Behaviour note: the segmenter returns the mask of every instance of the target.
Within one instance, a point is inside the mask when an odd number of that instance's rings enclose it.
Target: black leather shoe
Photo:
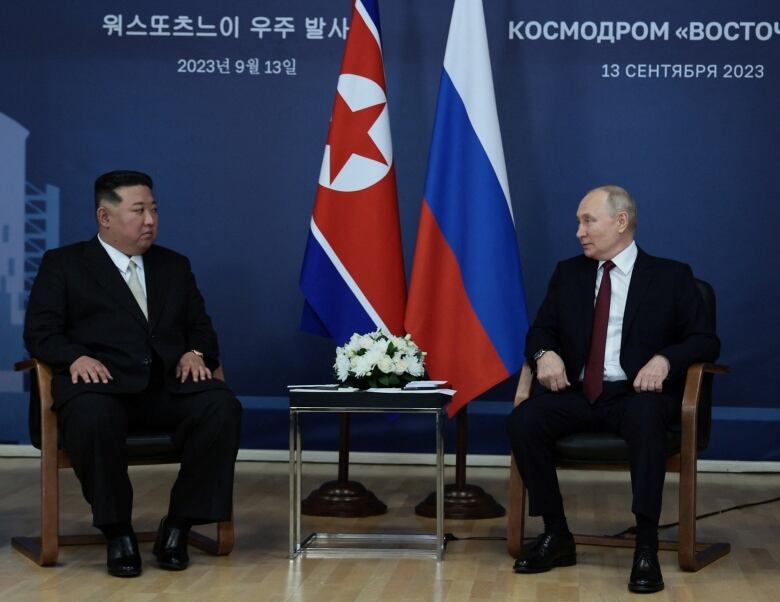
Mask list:
[[[189,558],[187,551],[187,542],[189,533],[189,529],[184,529],[166,526],[166,520],[164,517],[160,524],[152,553],[156,556],[159,567],[166,570],[179,571],[188,568]]]
[[[652,593],[660,591],[664,589],[664,585],[659,562],[657,552],[653,547],[647,546],[640,546],[635,549],[633,565],[628,586],[629,591],[636,593]]]
[[[107,541],[107,570],[110,575],[117,577],[135,577],[141,574],[142,570],[142,565],[137,542],[135,535],[133,533],[110,538]]]
[[[514,572],[524,574],[546,572],[555,567],[571,566],[576,564],[576,548],[572,534],[565,536],[549,533],[544,533],[538,537],[536,541],[529,546],[515,562],[513,568]]]

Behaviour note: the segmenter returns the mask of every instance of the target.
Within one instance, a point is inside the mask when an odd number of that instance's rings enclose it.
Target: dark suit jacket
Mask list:
[[[46,252],[31,291],[25,320],[24,337],[27,348],[31,355],[51,365],[53,372],[52,392],[56,407],[82,392],[91,391],[113,394],[140,393],[150,384],[153,359],[156,366],[162,365],[164,386],[171,392],[186,393],[226,387],[221,381],[211,380],[194,383],[191,378],[181,385],[175,377],[175,366],[186,351],[196,349],[204,353],[206,363],[212,370],[218,366],[218,342],[187,258],[163,247],[153,246],[143,255],[149,317],[147,321],[116,266],[96,238]],[[108,383],[71,383],[69,365],[83,354],[103,362],[114,379]]]
[[[623,323],[620,361],[629,383],[633,382],[638,372],[654,354],[661,354],[670,361],[670,372],[664,391],[679,394],[686,370],[693,362],[714,361],[719,354],[720,343],[712,328],[691,270],[687,264],[651,256],[639,249],[629,286]],[[586,361],[589,348],[593,317],[595,283],[598,261],[581,255],[559,263],[551,279],[545,299],[527,336],[526,353],[530,365],[535,368],[532,355],[541,348],[555,350],[563,358],[569,382],[577,381]]]

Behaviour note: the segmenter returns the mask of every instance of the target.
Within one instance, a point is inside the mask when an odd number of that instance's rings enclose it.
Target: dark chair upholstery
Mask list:
[[[58,446],[57,416],[51,409],[53,402],[51,395],[51,368],[36,358],[17,363],[15,367],[17,371],[31,370],[29,423],[31,440],[34,446],[41,450],[41,537],[12,537],[12,544],[14,548],[41,566],[51,566],[56,564],[60,546],[103,543],[104,537],[98,534],[59,535],[59,469],[71,467],[67,454]],[[172,441],[172,432],[131,432],[127,438],[129,465],[140,465],[178,463],[180,459]],[[200,549],[216,555],[227,555],[232,551],[234,540],[233,521],[217,523],[217,535],[216,540],[194,531],[190,532],[189,542]],[[153,541],[157,532],[137,532],[138,541]],[[214,372],[215,377],[224,380],[223,371],[221,367]]]
[[[679,472],[679,541],[660,541],[660,549],[678,551],[679,566],[684,570],[695,571],[730,552],[730,543],[705,544],[696,542],[696,465],[699,452],[708,446],[711,429],[712,399],[712,382],[714,374],[728,372],[727,367],[713,364],[698,363],[689,367],[682,399],[681,422],[667,432],[668,471]],[[575,433],[562,438],[556,444],[556,461],[560,467],[588,469],[628,469],[628,448],[624,440],[611,433]],[[515,557],[523,550],[526,490],[512,457],[509,484],[509,501],[507,511],[507,545],[509,554]],[[575,534],[575,541],[580,544],[633,547],[633,539],[619,537],[584,535]],[[529,398],[534,376],[529,366],[525,363],[521,372],[515,399],[515,406]],[[714,290],[707,282],[697,280],[711,324],[714,330],[716,310]]]

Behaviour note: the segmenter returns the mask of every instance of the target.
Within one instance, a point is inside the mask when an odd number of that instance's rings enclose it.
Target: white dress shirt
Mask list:
[[[147,296],[144,267],[143,256],[137,255],[130,257],[104,241],[98,236],[98,240],[120,272],[126,283],[130,280],[129,264],[131,260],[135,263],[140,284],[145,298]]]
[[[610,271],[611,293],[610,306],[606,340],[604,364],[604,381],[613,381],[626,380],[627,377],[620,363],[620,357],[623,321],[628,291],[634,266],[638,252],[636,243],[633,242],[611,260],[616,266]],[[603,276],[603,265],[606,261],[600,261],[596,277],[594,296],[594,307]],[[580,375],[580,380],[584,379],[584,367]]]

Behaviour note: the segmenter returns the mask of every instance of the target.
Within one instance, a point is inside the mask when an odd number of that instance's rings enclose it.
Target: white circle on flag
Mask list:
[[[337,89],[344,101],[353,112],[385,102],[383,110],[367,133],[384,157],[387,164],[353,153],[331,183],[330,179],[330,146],[326,144],[318,183],[327,188],[343,192],[351,192],[368,188],[384,178],[391,168],[393,160],[389,118],[384,90],[373,80],[353,74],[342,74],[339,78]]]

